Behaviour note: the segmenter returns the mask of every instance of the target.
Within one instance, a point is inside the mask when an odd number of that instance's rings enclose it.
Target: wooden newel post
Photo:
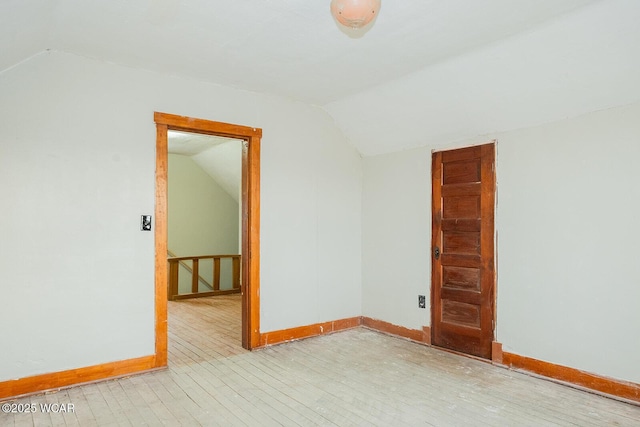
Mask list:
[[[178,293],[178,277],[179,263],[178,261],[170,260],[169,263],[169,273],[168,296],[169,301],[173,301]]]

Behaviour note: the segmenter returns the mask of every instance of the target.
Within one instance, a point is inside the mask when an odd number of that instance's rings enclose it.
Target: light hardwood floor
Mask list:
[[[74,404],[75,413],[0,414],[0,426],[135,426],[139,425],[198,426],[281,426],[329,425],[346,426],[411,426],[424,425],[447,426],[529,426],[564,425],[571,426],[640,426],[640,407],[598,396],[445,352],[361,328],[249,352],[240,347],[240,301],[238,295],[169,303],[170,349],[168,370],[108,381],[20,399],[16,403],[39,405],[49,403]]]

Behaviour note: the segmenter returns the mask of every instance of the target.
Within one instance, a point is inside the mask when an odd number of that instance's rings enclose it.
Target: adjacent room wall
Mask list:
[[[181,79],[48,50],[0,74],[0,183],[0,197],[7,208],[0,210],[0,286],[2,290],[0,324],[13,326],[4,330],[0,351],[0,381],[149,355],[154,353],[154,233],[140,231],[140,215],[154,213],[156,132],[152,112],[158,111],[262,128],[261,217],[261,331],[268,331],[361,315],[360,245],[361,241],[361,159],[323,110],[274,96],[266,96],[187,79]]]
[[[169,154],[168,187],[168,249],[177,256],[239,254],[238,231],[240,227],[239,220],[240,216],[238,203],[188,155]],[[229,259],[223,259],[221,263],[221,274],[220,289],[232,289],[232,267]],[[183,268],[179,270],[180,286],[180,293],[191,293],[191,274]],[[199,273],[209,284],[213,283],[213,266],[211,260],[202,260]],[[241,169],[241,164],[236,164],[237,169]]]
[[[169,173],[168,199],[169,214],[168,235],[169,249],[179,256],[184,256],[202,254],[239,254],[237,231],[239,227],[238,203],[229,195],[189,156],[169,154]]]
[[[430,277],[430,161],[432,149],[456,148],[498,139],[496,228],[497,237],[497,340],[502,342],[506,351],[640,384],[640,349],[637,338],[640,334],[640,266],[637,243],[640,239],[640,229],[637,218],[640,208],[640,171],[637,160],[640,156],[640,103],[523,130],[494,134],[453,144],[427,147],[364,159],[363,225],[363,314],[412,328],[430,324],[430,311],[417,309],[417,293],[429,295]]]

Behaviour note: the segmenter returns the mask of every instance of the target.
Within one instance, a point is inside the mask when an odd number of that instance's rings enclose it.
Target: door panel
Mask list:
[[[433,204],[432,213],[432,344],[439,346],[490,359],[493,336],[495,269],[494,258],[495,147],[494,143],[433,154],[432,183]]]
[[[467,253],[480,254],[480,232],[444,232],[443,235],[442,251],[448,253],[456,253],[463,254]]]
[[[444,197],[442,205],[442,214],[444,219],[460,219],[467,218],[474,219],[480,216],[481,202],[479,195],[468,195],[464,196],[456,196]]]
[[[480,292],[480,271],[476,268],[471,268],[448,266],[442,267],[442,277],[443,283],[441,287],[451,289],[458,289]]]

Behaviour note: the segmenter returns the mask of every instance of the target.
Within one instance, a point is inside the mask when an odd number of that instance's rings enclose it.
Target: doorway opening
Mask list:
[[[168,244],[168,140],[169,131],[229,138],[242,141],[240,200],[240,241],[241,255],[239,265],[239,279],[242,298],[242,347],[251,350],[259,345],[259,190],[261,129],[156,112],[154,116],[156,127],[156,183],[155,234],[155,304],[156,324],[155,367],[167,366],[167,300],[169,296],[167,254],[169,249]],[[213,271],[211,280],[215,282],[216,273]],[[200,283],[195,283],[194,288],[200,287]],[[193,282],[200,282],[199,278]]]
[[[240,354],[247,350],[241,349],[241,227],[241,164],[246,142],[238,139],[168,130],[168,137],[168,316],[168,362],[174,366],[195,361],[207,360],[214,355]]]
[[[169,160],[168,191],[168,242],[169,274],[168,297],[170,301],[240,293],[241,237],[240,229],[241,217],[241,161],[246,142],[238,139],[168,130],[168,156]]]

